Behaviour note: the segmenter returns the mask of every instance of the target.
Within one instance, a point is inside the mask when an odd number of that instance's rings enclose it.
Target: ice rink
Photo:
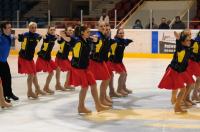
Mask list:
[[[14,56],[9,57],[9,62],[12,74],[13,90],[16,95],[20,97],[20,100],[16,102],[12,101],[13,107],[8,109],[0,110],[0,132],[189,132],[200,132],[200,105],[198,104],[189,110],[188,114],[182,115],[178,115],[174,114],[172,106],[170,103],[170,91],[157,89],[157,86],[166,68],[170,61],[169,59],[125,59],[124,64],[126,65],[128,73],[127,87],[133,90],[133,94],[123,98],[114,99],[113,109],[108,111],[97,113],[94,108],[94,104],[89,90],[87,97],[86,106],[94,111],[91,115],[82,116],[77,113],[78,95],[80,89],[78,86],[75,91],[69,92],[61,92],[57,91],[54,95],[43,96],[36,100],[30,100],[26,98],[27,87],[26,80],[28,76],[17,74],[17,57]],[[43,73],[39,73],[38,76],[41,89],[44,85],[47,74]],[[55,76],[51,83],[51,89],[55,89]],[[67,73],[63,73],[61,78],[63,84]],[[115,75],[115,88],[117,84],[118,75]]]

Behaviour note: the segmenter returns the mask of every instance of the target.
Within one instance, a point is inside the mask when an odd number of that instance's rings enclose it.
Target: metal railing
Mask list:
[[[64,28],[66,24],[67,25],[74,26],[78,24],[86,24],[91,28],[97,28],[97,24],[98,22],[97,20],[93,21],[91,21],[84,19],[83,12],[84,11],[80,11],[81,16],[80,17],[78,20],[66,21],[52,21],[50,17],[51,15],[51,13],[49,9],[48,12],[48,19],[40,21],[41,20],[35,21],[38,23],[38,27],[40,28],[44,28],[51,24],[53,24],[57,27],[60,28]],[[198,19],[192,20],[194,13],[192,9],[189,9],[179,14],[182,19],[182,22],[184,22],[186,26],[192,29],[194,28],[196,29],[200,29],[200,18]],[[111,28],[117,28],[123,24],[125,24],[124,22],[128,20],[130,15],[132,15],[132,14],[137,7],[139,7],[143,0],[142,0],[120,21],[117,20],[117,10],[115,10],[115,17],[114,21],[110,21]],[[19,11],[16,15],[17,15],[17,21],[11,21],[13,28],[27,28],[29,21],[20,21],[19,15]],[[145,17],[151,20],[154,16],[152,14],[156,12],[153,10],[146,10],[146,12]],[[175,19],[173,17],[171,20],[170,26],[174,23]],[[161,10],[166,13],[168,11],[166,10]],[[152,28],[152,24],[151,26],[150,30]],[[157,23],[160,21],[156,21]],[[152,23],[151,21],[150,23]]]
[[[117,25],[116,28],[118,28],[124,24],[125,22],[134,12],[144,1],[145,0],[140,0],[128,13]]]

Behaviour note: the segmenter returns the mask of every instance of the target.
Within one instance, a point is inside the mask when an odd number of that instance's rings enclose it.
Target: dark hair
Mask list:
[[[70,26],[71,28],[73,27],[69,25],[65,25],[65,31],[67,31]]]
[[[60,31],[63,33],[67,36],[68,36],[66,32],[70,26],[72,29],[72,26],[65,25],[65,26],[64,30]]]
[[[9,21],[4,21],[6,22],[1,23],[0,29],[1,27],[1,31],[3,34],[3,29],[6,29],[6,25],[11,24]]]
[[[82,36],[82,32],[86,31],[88,28],[88,27],[84,25],[85,26],[79,26],[81,25],[77,26],[76,26],[74,31],[74,35],[77,37],[78,37]]]
[[[141,22],[140,18],[139,20],[138,18],[135,22],[135,24],[138,22],[142,23]]]
[[[120,27],[119,29],[118,27],[115,37],[116,38],[119,33],[120,30],[122,30],[124,29]]]
[[[180,16],[176,16],[175,18],[177,19],[178,17],[180,20]]]
[[[55,25],[51,24],[48,26],[48,30],[49,29],[52,27],[57,27]]]
[[[115,34],[118,34],[120,30],[123,30],[123,28],[121,27],[117,29],[117,33]]]
[[[49,33],[50,28],[55,27],[56,29],[55,25],[49,25],[48,28],[47,33]]]

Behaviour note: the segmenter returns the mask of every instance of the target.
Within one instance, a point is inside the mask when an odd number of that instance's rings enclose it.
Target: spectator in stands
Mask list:
[[[107,10],[105,9],[102,10],[102,15],[99,20],[99,23],[104,22],[107,24],[109,23],[109,16],[107,14]]]
[[[176,19],[174,24],[172,25],[171,29],[185,29],[186,28],[184,23],[180,20],[180,16],[176,16],[176,18],[174,19]]]
[[[154,18],[152,18],[152,29],[158,29],[158,25],[156,23],[155,25]],[[148,29],[150,29],[150,24],[151,23],[147,24],[145,28]]]
[[[159,29],[169,29],[169,24],[168,26],[166,18],[163,17],[161,20],[161,24],[159,25]]]
[[[143,27],[140,19],[137,19],[135,22],[135,26],[134,24],[133,29],[143,29]]]

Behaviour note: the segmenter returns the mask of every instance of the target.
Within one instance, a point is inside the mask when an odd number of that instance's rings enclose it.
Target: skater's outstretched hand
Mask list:
[[[93,42],[98,42],[98,37],[96,35],[93,35],[89,37],[91,38]]]
[[[174,35],[177,40],[181,39],[180,38],[180,34],[175,31],[174,30]]]
[[[67,36],[66,36],[65,32],[61,31],[60,34],[60,35],[65,41],[70,42],[71,40],[71,38]]]
[[[54,36],[58,39],[56,40],[61,40],[61,36],[57,34]]]

